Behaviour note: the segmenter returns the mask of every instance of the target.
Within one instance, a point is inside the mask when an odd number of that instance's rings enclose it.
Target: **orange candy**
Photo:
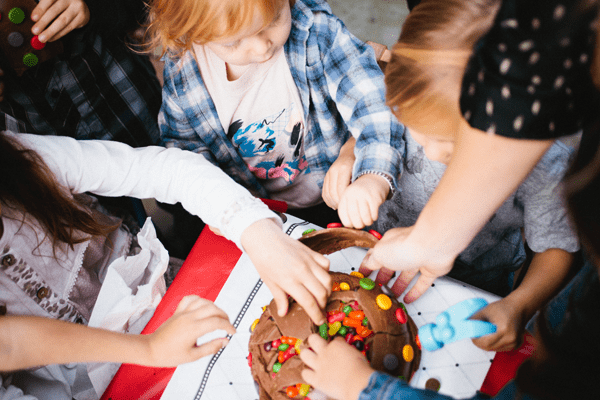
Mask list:
[[[293,398],[297,396],[299,391],[298,390],[296,386],[289,386],[286,390],[286,395],[287,393],[288,397]]]
[[[332,291],[338,291],[342,290],[340,288],[340,284],[336,282],[334,282],[332,286]]]
[[[355,319],[347,317],[346,316],[343,320],[343,325],[351,327],[357,328],[360,326],[362,326],[362,321],[360,320]]]
[[[349,318],[360,320],[362,323],[362,321],[365,317],[365,316],[364,312],[360,310],[355,310],[357,311],[351,311],[348,315]]]

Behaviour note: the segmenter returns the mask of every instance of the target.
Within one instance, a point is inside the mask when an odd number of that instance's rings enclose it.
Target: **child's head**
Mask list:
[[[53,174],[38,154],[31,150],[22,148],[19,144],[0,131],[0,191],[0,216],[12,214],[22,214],[24,219],[28,215],[40,224],[55,246],[60,242],[70,245],[84,241],[79,232],[83,232],[89,235],[104,235],[114,230],[115,226],[108,226],[100,223],[69,194],[67,190],[59,185]],[[11,209],[18,213],[10,213]]]
[[[269,55],[287,41],[291,25],[290,7],[294,0],[151,0],[150,5],[150,23],[151,47],[162,47],[163,53],[168,51],[175,57],[190,49],[194,43],[203,45],[209,44],[219,57],[226,58],[226,62],[236,65],[245,65],[252,62],[266,61]]]
[[[428,157],[437,161],[448,162],[448,151],[460,130],[468,126],[460,112],[459,100],[463,75],[474,45],[490,28],[500,4],[500,0],[482,0],[465,2],[461,0],[423,0],[409,14],[403,26],[399,41],[392,49],[392,58],[385,70],[385,79],[387,91],[387,102],[401,122],[408,127],[417,141],[423,145],[425,137],[430,137],[429,146],[439,144],[443,150],[430,150],[430,154],[438,153],[442,155]]]

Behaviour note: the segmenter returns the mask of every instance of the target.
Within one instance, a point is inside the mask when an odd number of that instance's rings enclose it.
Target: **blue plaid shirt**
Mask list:
[[[304,138],[305,154],[312,174],[317,174],[320,187],[327,171],[337,158],[341,147],[352,134],[357,140],[355,151],[357,158],[353,171],[354,179],[370,170],[387,174],[395,182],[401,171],[401,156],[404,152],[403,127],[385,104],[385,89],[383,74],[377,64],[372,48],[352,35],[323,0],[297,0],[292,10],[292,29],[284,48],[291,73],[299,91],[308,127]],[[202,154],[238,182],[260,197],[269,197],[265,189],[249,169],[226,135],[226,131],[221,124],[214,104],[207,90],[192,52],[188,51],[179,59],[165,58],[163,101],[159,117],[162,145],[175,146]]]

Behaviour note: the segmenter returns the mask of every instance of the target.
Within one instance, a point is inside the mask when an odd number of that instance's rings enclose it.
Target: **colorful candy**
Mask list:
[[[400,324],[403,324],[407,322],[407,316],[403,309],[400,307],[396,309],[395,314],[396,318]]]
[[[383,310],[387,310],[391,308],[392,304],[391,300],[387,295],[383,294],[379,294],[376,298],[376,304]]]
[[[331,324],[330,324],[328,332],[329,336],[333,336],[338,332],[341,327],[342,326],[340,321],[337,321]]]
[[[354,276],[360,278],[364,278],[364,275],[361,273],[357,271],[353,271],[349,273],[351,274],[349,275]]]
[[[317,230],[313,228],[309,228],[311,229],[308,229],[302,232],[302,234],[303,236],[315,231]]]
[[[382,235],[378,232],[374,230],[370,229],[372,230],[367,231],[370,233],[378,239],[381,239],[382,237]]]
[[[286,390],[286,395],[287,393],[288,397],[293,398],[297,396],[299,392],[296,386],[288,386]]]
[[[327,340],[328,338],[328,328],[327,323],[325,323],[319,326],[319,334],[323,339]]]
[[[414,356],[414,351],[411,345],[407,344],[403,347],[402,352],[402,354],[404,359],[406,362],[410,362],[413,360]]]
[[[259,321],[259,319],[255,319],[250,328],[250,331],[253,332],[255,328]]]
[[[354,309],[351,306],[347,305],[343,307],[343,311],[346,316],[348,316],[348,314]]]
[[[278,362],[277,362],[273,365],[273,369],[272,369],[274,373],[278,373],[280,370],[282,366],[282,364]]]
[[[298,390],[298,394],[302,396],[307,396],[309,392],[310,388],[310,385],[306,384],[300,384]],[[298,385],[297,386],[298,388]]]
[[[346,291],[350,290],[350,287],[348,283],[347,282],[343,282],[341,283],[340,284],[340,288],[342,291]]]
[[[330,315],[329,315],[327,320],[329,324],[332,324],[338,321],[343,321],[346,315],[344,312],[337,312]]]
[[[334,223],[330,223],[325,227],[330,228],[341,228],[343,225],[341,223],[335,222]]]
[[[359,283],[362,288],[366,290],[372,290],[375,286],[375,282],[369,278],[368,278],[365,277],[360,279]]]

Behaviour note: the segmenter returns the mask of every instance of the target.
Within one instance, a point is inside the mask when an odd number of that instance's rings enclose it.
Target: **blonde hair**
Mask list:
[[[203,44],[236,34],[251,24],[253,20],[255,12],[261,13],[266,27],[271,23],[286,0],[150,0],[149,9],[149,24],[145,39],[149,52],[160,48],[163,55],[168,52],[172,56],[177,57],[191,49],[193,43]]]
[[[388,104],[401,121],[408,125],[413,121],[422,121],[440,114],[440,110],[460,112],[459,105],[460,87],[466,66],[475,44],[491,27],[501,4],[501,0],[422,0],[409,14],[403,26],[399,40],[393,47],[391,60],[385,68],[386,98]]]

